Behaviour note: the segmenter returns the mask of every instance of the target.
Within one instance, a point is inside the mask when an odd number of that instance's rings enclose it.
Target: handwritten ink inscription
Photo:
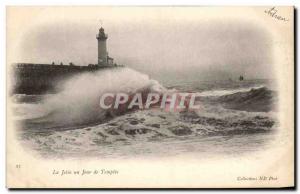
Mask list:
[[[269,9],[264,11],[265,13],[271,17],[280,21],[284,21],[285,22],[289,21],[288,19],[280,15],[279,16],[279,11],[275,8],[277,7],[273,7]]]

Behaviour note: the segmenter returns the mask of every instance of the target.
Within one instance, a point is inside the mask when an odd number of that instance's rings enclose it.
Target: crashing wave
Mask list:
[[[47,123],[47,126],[54,127],[62,127],[74,125],[85,124],[99,123],[114,115],[120,115],[127,111],[126,109],[118,109],[111,112],[111,110],[103,110],[99,105],[100,96],[106,93],[114,93],[121,92],[131,94],[138,92],[146,93],[151,92],[161,93],[167,90],[156,81],[151,79],[146,75],[127,68],[119,68],[121,69],[107,70],[90,73],[86,73],[75,76],[64,81],[60,87],[60,92],[53,95],[49,95],[44,98],[41,104],[44,114],[37,118],[27,121],[27,123],[40,124]]]
[[[272,91],[265,87],[261,87],[263,88],[250,89],[252,90],[245,92],[238,92],[233,94],[225,95],[218,97],[217,100],[218,102],[222,103],[225,108],[247,111],[252,112],[268,112],[276,109],[276,105],[278,100],[276,92]]]

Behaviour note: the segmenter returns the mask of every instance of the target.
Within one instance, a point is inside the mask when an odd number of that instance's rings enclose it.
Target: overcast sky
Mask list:
[[[159,24],[140,20],[135,22],[126,22],[121,25],[112,23],[104,23],[105,32],[109,35],[107,42],[109,55],[114,58],[116,62],[138,70],[151,75],[151,76],[164,75],[169,76],[174,75],[180,77],[193,76],[203,80],[237,78],[240,74],[248,78],[271,78],[270,67],[272,64],[272,43],[267,32],[263,29],[243,21],[227,21],[223,20],[211,22],[199,21],[188,21],[184,22],[172,21]],[[100,26],[99,22],[93,21],[61,21],[63,22],[47,23],[37,26],[33,29],[27,29],[24,34],[21,43],[22,53],[17,62],[48,63],[54,62],[67,64],[71,61],[77,65],[84,65],[97,62],[97,45],[96,34]]]

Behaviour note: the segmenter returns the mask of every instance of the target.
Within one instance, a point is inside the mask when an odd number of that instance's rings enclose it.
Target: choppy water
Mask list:
[[[13,95],[16,125],[19,126],[18,137],[23,146],[44,157],[88,157],[107,158],[116,157],[120,158],[141,157],[165,157],[186,154],[192,154],[199,156],[239,155],[268,147],[268,143],[274,138],[278,125],[276,118],[276,106],[277,100],[275,88],[270,81],[264,80],[234,81],[210,81],[172,82],[163,86],[156,81],[149,79],[146,75],[127,69],[122,70],[81,75],[66,81],[62,91],[58,94],[41,96]],[[167,91],[190,92],[197,92],[202,96],[196,100],[201,109],[194,111],[168,112],[157,108],[124,112],[107,117],[105,111],[101,110],[97,103],[100,94],[104,92],[136,92],[140,90],[163,93]],[[79,87],[85,86],[84,93]]]

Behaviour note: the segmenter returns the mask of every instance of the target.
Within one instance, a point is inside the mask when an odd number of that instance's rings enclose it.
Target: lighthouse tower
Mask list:
[[[101,27],[99,30],[99,32],[96,37],[98,41],[98,65],[108,65],[108,54],[107,50],[106,41],[108,37],[106,33],[105,35],[104,28]]]

